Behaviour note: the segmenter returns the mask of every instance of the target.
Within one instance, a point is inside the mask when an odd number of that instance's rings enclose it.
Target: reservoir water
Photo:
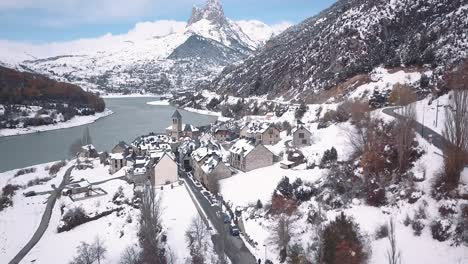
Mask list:
[[[138,136],[152,132],[161,133],[165,132],[165,128],[171,125],[171,117],[175,109],[173,106],[157,106],[147,105],[146,102],[158,100],[154,98],[117,98],[115,99],[106,99],[106,107],[112,110],[114,114],[98,120],[94,123],[87,125],[90,131],[93,143],[99,151],[110,151],[119,141],[123,140],[129,143]],[[69,147],[75,140],[82,137],[85,126],[77,127],[9,137],[0,138],[0,172],[23,167],[69,158]],[[205,115],[179,110],[182,115],[184,123],[190,123],[196,126],[205,125],[216,121],[217,117]]]

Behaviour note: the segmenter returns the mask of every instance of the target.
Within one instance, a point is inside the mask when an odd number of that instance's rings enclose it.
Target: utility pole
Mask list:
[[[423,113],[422,119],[422,121],[421,134],[424,139],[424,129],[425,113],[425,104],[423,104],[423,111],[422,115]]]
[[[439,107],[442,107],[442,105],[439,105],[439,100],[437,100],[436,111],[436,122],[435,126],[438,127],[438,117]]]

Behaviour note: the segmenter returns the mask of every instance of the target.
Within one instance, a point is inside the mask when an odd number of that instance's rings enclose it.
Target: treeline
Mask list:
[[[23,104],[27,105],[45,103],[64,103],[73,108],[88,108],[101,113],[105,108],[105,101],[97,95],[85,91],[76,85],[56,81],[41,75],[26,72],[22,72],[4,67],[0,67],[0,104],[10,105],[19,104]]]

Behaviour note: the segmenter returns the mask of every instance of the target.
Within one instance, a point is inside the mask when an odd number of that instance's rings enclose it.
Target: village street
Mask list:
[[[218,213],[221,209],[217,206],[212,206],[211,204],[205,197],[201,192],[202,188],[197,187],[190,178],[187,173],[181,170],[180,172],[182,177],[187,180],[185,181],[194,194],[198,202],[209,219],[213,224],[218,232],[225,232],[225,253],[234,264],[238,263],[241,264],[257,263],[255,258],[245,245],[242,239],[239,237],[232,236],[229,232],[229,228],[223,222],[221,218]],[[213,239],[214,241],[215,247],[219,245],[220,241],[216,241],[223,237],[219,235]]]

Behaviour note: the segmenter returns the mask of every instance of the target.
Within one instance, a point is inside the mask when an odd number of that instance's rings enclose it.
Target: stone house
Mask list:
[[[167,152],[158,160],[158,162],[153,165],[151,171],[150,180],[152,185],[155,186],[170,184],[179,181],[178,171],[178,167],[174,157],[171,153]]]
[[[194,126],[190,124],[183,124],[182,120],[182,116],[178,110],[175,110],[175,111],[172,116],[172,125],[165,129],[168,136],[177,141],[182,137],[188,137],[194,139],[198,138],[200,135],[200,130]]]
[[[225,125],[221,125],[220,127],[216,128],[215,133],[214,131],[214,136],[217,141],[221,142],[232,139],[231,138],[231,134],[229,130]]]
[[[311,145],[311,141],[312,133],[306,128],[302,124],[298,124],[292,131],[293,138],[292,142],[293,146],[298,147],[310,146]]]
[[[215,155],[219,157],[221,157],[222,156],[221,151],[221,146],[211,141],[207,141],[209,142],[204,142],[202,146],[191,153],[191,166],[193,170],[193,175],[197,180],[202,182],[203,180],[203,176],[204,172],[202,168],[203,164],[212,156]]]
[[[206,159],[201,165],[201,171],[202,173],[201,178],[201,182],[206,186],[207,186],[210,191],[216,191],[210,189],[212,185],[211,182],[213,180],[217,181],[231,177],[231,171],[227,165],[223,162],[221,157],[216,154],[213,154]]]
[[[121,153],[125,155],[126,156],[130,153],[131,149],[130,145],[129,145],[123,141],[120,141],[111,151],[111,153],[118,154],[116,153]]]
[[[188,124],[185,124],[183,132],[183,136],[186,137],[193,139],[196,139],[200,137],[200,130],[192,125]]]
[[[113,174],[120,170],[124,167],[127,166],[127,160],[124,155],[123,153],[112,153],[111,152],[109,161],[110,168],[109,170],[110,174]]]
[[[280,130],[278,129],[272,124],[265,122],[252,122],[242,128],[239,135],[243,138],[255,140],[255,143],[260,144],[269,145],[273,145],[277,144],[280,140]]]
[[[270,166],[274,163],[274,154],[261,143],[255,143],[254,140],[244,139],[240,139],[229,149],[230,155],[229,160],[232,167],[240,170],[246,172],[260,168]]]
[[[182,167],[185,171],[189,171],[192,169],[191,160],[191,155],[193,151],[197,149],[200,145],[199,141],[190,139],[184,139],[186,140],[182,141],[177,150],[177,158],[178,162]]]

